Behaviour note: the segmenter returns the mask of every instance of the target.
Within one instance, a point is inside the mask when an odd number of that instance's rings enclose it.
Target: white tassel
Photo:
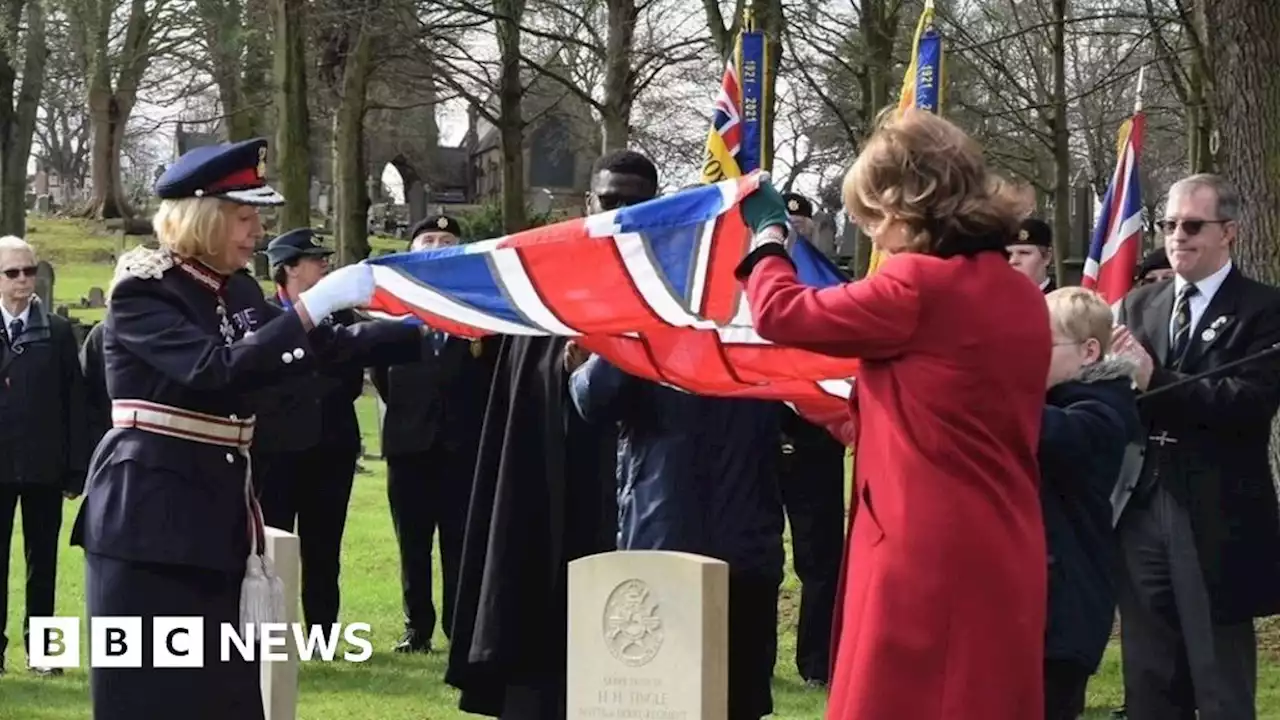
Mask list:
[[[259,629],[263,623],[282,623],[287,621],[286,613],[283,582],[275,573],[270,558],[253,552],[249,557],[242,585],[240,612],[242,632],[247,632],[247,625],[252,624]]]

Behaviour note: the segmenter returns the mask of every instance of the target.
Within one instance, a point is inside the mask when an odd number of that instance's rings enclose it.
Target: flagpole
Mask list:
[[[1142,99],[1145,77],[1146,63],[1140,67],[1139,71],[1134,113],[1135,115],[1142,112]]]

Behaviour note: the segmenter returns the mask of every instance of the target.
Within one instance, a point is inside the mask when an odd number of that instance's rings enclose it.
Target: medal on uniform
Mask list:
[[[219,298],[216,310],[219,316],[219,330],[224,339],[225,345],[229,346],[233,344],[235,339],[235,331],[227,315],[227,310],[221,298]]]
[[[479,358],[483,352],[482,341],[479,339],[471,340],[470,347],[471,354],[473,358]]]

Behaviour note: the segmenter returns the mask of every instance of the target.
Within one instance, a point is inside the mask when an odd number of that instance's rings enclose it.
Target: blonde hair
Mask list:
[[[1073,341],[1082,342],[1092,338],[1099,342],[1101,355],[1105,355],[1110,348],[1113,319],[1112,310],[1101,296],[1092,290],[1074,286],[1057,289],[1047,294],[1046,298],[1053,332]]]
[[[844,178],[842,196],[848,214],[863,224],[877,224],[891,218],[905,222],[911,233],[905,250],[947,256],[1000,248],[1016,233],[1019,221],[1031,211],[1018,189],[988,170],[980,146],[956,125],[927,111],[911,109],[903,113],[882,113],[875,131]]]
[[[228,203],[216,198],[185,198],[183,199],[162,201],[153,219],[152,225],[159,244],[182,258],[193,258],[219,255],[226,240],[228,223],[227,214]]]

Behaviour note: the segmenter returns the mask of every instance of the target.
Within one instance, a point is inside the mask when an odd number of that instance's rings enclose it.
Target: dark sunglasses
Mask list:
[[[34,277],[37,273],[37,266],[24,266],[26,267],[4,269],[3,274],[10,279],[17,279],[20,275],[24,275],[27,277]]]
[[[619,194],[606,193],[594,195],[603,211],[615,210],[619,208],[637,204],[643,202],[648,198],[639,198],[631,196]]]
[[[1229,220],[1206,220],[1192,219],[1190,220],[1160,220],[1156,222],[1156,226],[1166,235],[1170,235],[1174,233],[1180,225],[1185,232],[1187,236],[1192,237],[1200,233],[1207,224],[1224,224],[1232,221]]]

